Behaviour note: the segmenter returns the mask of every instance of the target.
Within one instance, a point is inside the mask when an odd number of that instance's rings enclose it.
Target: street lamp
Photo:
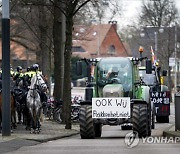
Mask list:
[[[158,30],[155,29],[154,31],[154,49],[156,53],[156,56],[158,58],[157,53],[159,53],[157,52],[158,51],[158,33],[163,33],[164,31],[163,27],[160,27]],[[143,32],[145,30],[145,28],[151,28],[151,27],[145,27],[140,34],[141,37],[145,37],[145,33]],[[153,27],[152,27],[153,28]]]
[[[155,30],[154,35],[155,47],[155,51],[157,54],[157,43],[158,45],[157,38],[157,32]],[[157,55],[156,54],[156,56],[157,56]]]
[[[159,28],[158,31],[154,31],[154,35],[155,45],[155,51],[158,55],[158,32],[161,33],[165,32],[164,31],[164,29],[163,28]],[[156,57],[158,58],[157,54]]]
[[[10,121],[10,83],[10,26],[9,7],[9,0],[2,0],[2,69],[3,73],[2,78],[2,102],[2,136],[9,136],[11,135],[10,126],[11,128]]]
[[[173,79],[175,79],[174,83],[175,81],[174,88],[175,92],[177,92],[177,26],[175,23],[175,44],[174,42],[175,47],[174,52],[175,50],[175,78]]]

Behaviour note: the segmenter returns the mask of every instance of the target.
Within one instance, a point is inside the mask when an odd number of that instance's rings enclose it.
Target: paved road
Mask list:
[[[73,87],[71,91],[73,97],[74,96],[81,96],[84,100],[85,88],[86,87]]]
[[[171,126],[174,121],[174,117],[175,116],[171,115],[169,124],[165,123],[163,124],[156,123],[156,128],[152,131],[152,136],[148,141],[144,141],[140,140],[136,146],[132,148],[129,148],[125,143],[125,137],[127,133],[132,132],[130,131],[121,131],[120,127],[118,126],[103,126],[103,130],[102,137],[97,139],[85,139],[81,140],[79,135],[76,135],[72,137],[65,138],[36,145],[32,146],[26,146],[22,147],[16,151],[12,152],[9,153],[14,154],[32,154],[36,153],[36,154],[40,153],[47,154],[51,153],[52,154],[85,154],[83,153],[90,154],[117,154],[131,154],[129,153],[138,154],[140,153],[145,154],[143,153],[150,154],[167,154],[171,153],[175,154],[179,154],[180,147],[180,143],[174,143],[174,141],[169,143],[162,142],[161,144],[153,143],[151,143],[153,138],[162,136],[162,132],[166,129]]]
[[[16,151],[10,153],[19,154],[32,154],[36,153],[36,154],[40,153],[47,154],[51,153],[52,154],[85,154],[83,153],[90,154],[94,153],[101,154],[112,154],[110,153],[117,154],[131,154],[129,153],[138,154],[143,153],[150,154],[156,154],[154,153],[161,154],[167,154],[171,153],[175,154],[179,154],[180,147],[179,143],[168,144],[162,143],[164,144],[158,144],[142,143],[142,141],[136,146],[133,148],[128,148],[128,147],[125,143],[125,141],[124,136],[130,131],[120,131],[120,127],[115,126],[111,127],[107,126],[103,126],[103,133],[101,138],[97,139],[85,139],[81,140],[79,135],[54,141],[50,141],[46,143],[40,144],[33,146],[23,147]],[[165,124],[157,124],[157,129],[153,131],[153,136],[160,135],[160,131],[157,132],[158,129],[163,127],[167,127],[167,125]]]
[[[175,154],[179,154],[180,146],[179,141],[178,143],[174,143],[174,141],[173,141],[169,143],[164,143],[164,141],[160,144],[155,143],[151,143],[152,139],[156,137],[158,137],[162,136],[163,131],[167,129],[173,125],[174,123],[175,116],[174,115],[174,104],[171,104],[171,111],[170,122],[168,125],[167,123],[161,124],[156,123],[156,127],[154,131],[153,129],[152,136],[153,138],[151,138],[147,141],[140,140],[137,145],[133,148],[129,148],[125,142],[125,135],[132,131],[121,131],[119,126],[103,126],[103,130],[102,137],[98,139],[92,139],[82,140],[79,135],[74,135],[76,136],[61,139],[31,146],[27,146],[25,145],[19,149],[15,151],[11,152],[8,153],[11,154],[32,154],[36,153],[36,154],[40,153],[49,154],[64,154],[62,153],[69,154],[85,154],[83,153],[89,154],[93,153],[106,154],[112,154],[110,153],[117,154],[131,154],[129,153],[138,154],[140,153],[145,154],[143,153],[150,154],[156,154],[154,153],[161,154],[167,154],[171,153]],[[83,93],[83,89],[74,89],[72,94],[79,94],[83,96],[84,92]],[[37,143],[32,143],[35,144]]]

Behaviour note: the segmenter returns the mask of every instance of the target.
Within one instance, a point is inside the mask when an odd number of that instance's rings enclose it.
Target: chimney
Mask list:
[[[117,32],[117,21],[108,21],[108,24],[112,24],[112,25]]]

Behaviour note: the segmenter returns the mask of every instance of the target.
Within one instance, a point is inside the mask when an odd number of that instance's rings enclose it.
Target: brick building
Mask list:
[[[126,49],[117,32],[117,25],[115,24],[98,24],[100,25],[80,26],[75,26],[74,28],[72,54],[74,56],[78,56],[82,58],[88,58],[105,57],[109,57],[109,56],[113,57],[117,56],[122,57],[126,57],[132,55]]]
[[[31,64],[35,63],[36,57],[36,56],[35,52],[31,51],[29,51],[25,48],[19,44],[12,41],[10,43],[10,62],[13,67],[14,68],[15,68],[19,65],[23,67],[23,68],[27,68],[26,67],[31,65]],[[2,64],[2,53],[1,51],[0,53],[0,68]],[[0,39],[0,50],[2,51],[2,42]]]

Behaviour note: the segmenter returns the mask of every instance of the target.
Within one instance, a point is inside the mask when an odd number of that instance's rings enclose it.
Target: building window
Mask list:
[[[72,52],[85,52],[85,50],[80,46],[73,46],[72,48]]]
[[[115,52],[115,46],[113,45],[112,44],[109,48],[108,53],[111,54],[115,54],[116,50]]]

